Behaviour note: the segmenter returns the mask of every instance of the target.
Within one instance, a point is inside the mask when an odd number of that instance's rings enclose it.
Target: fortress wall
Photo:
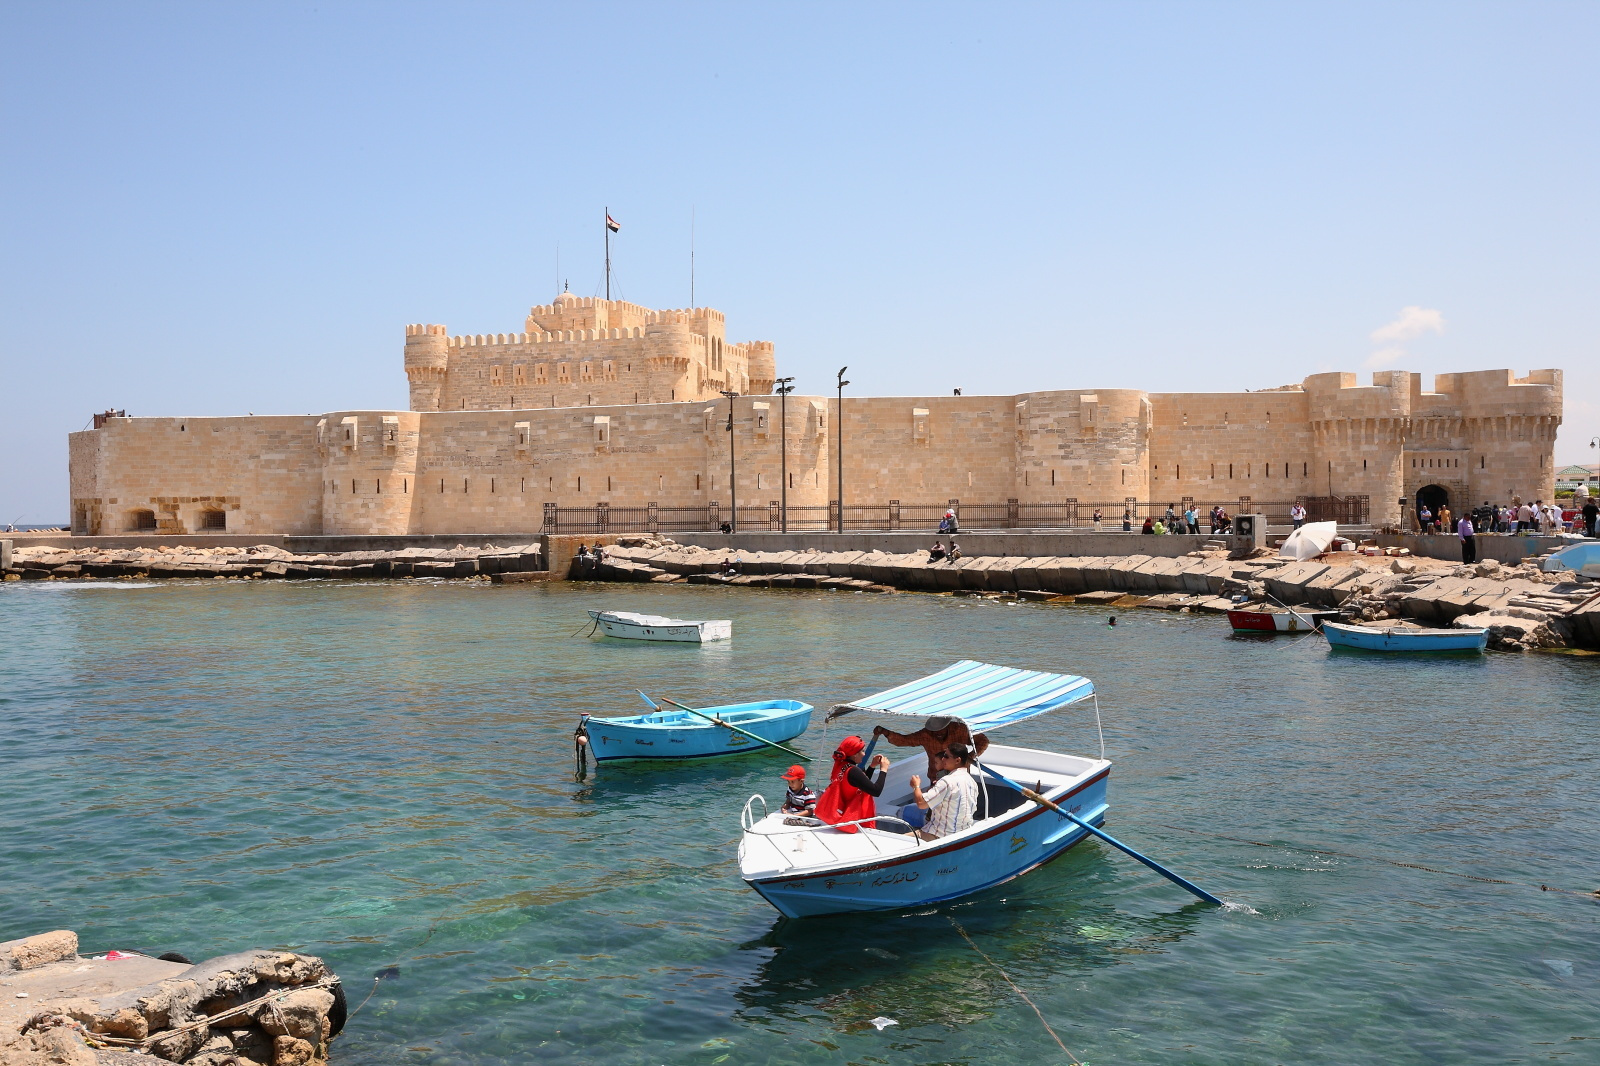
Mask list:
[[[846,504],[900,500],[905,504],[945,504],[950,498],[1001,502],[1015,495],[1013,487],[1016,446],[1014,400],[1010,397],[938,397],[844,398],[844,498]],[[830,418],[837,405],[830,397],[827,404]],[[833,445],[835,429],[829,426],[829,443]]]
[[[318,533],[322,526],[321,461],[316,447],[315,416],[220,418],[112,418],[100,429],[70,435],[72,510],[73,522],[83,533],[105,535],[126,532],[135,525],[135,511],[152,511],[159,533],[201,532],[206,511],[223,511],[227,533]]]
[[[329,413],[318,420],[317,432],[321,461],[322,533],[326,535],[356,534],[399,535],[413,531],[419,506],[417,470],[421,415],[411,412],[353,411]]]
[[[1326,481],[1312,455],[1313,435],[1308,419],[1309,399],[1302,391],[1266,391],[1257,393],[1157,394],[1150,397],[1154,412],[1150,454],[1150,500],[1156,503],[1175,503],[1188,496],[1202,504],[1223,503],[1231,513],[1242,496],[1261,502],[1280,502],[1302,496],[1326,495]]]
[[[1022,503],[1058,502],[1073,497],[1085,503],[1108,503],[1132,497],[1143,500],[1149,495],[1148,460],[1152,406],[1144,391],[1107,389],[1026,393],[1012,398],[1016,445],[1012,487],[1006,498],[1016,498]]]

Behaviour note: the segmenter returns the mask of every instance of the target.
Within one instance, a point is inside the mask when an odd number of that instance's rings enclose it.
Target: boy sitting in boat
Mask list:
[[[786,795],[782,810],[785,815],[812,815],[819,795],[807,786],[805,768],[797,764],[790,767],[783,777],[786,783]]]

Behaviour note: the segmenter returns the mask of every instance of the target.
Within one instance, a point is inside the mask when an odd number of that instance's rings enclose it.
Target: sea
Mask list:
[[[664,586],[450,582],[60,582],[0,585],[0,939],[71,928],[85,950],[178,951],[195,960],[263,946],[320,955],[343,978],[352,1017],[332,1048],[339,1066],[498,1064],[1266,1064],[1600,1063],[1600,656],[1549,653],[1406,657],[1330,649],[1318,636],[1232,636],[1222,617],[899,594]],[[1108,829],[1229,902],[1208,906],[1099,841],[977,897],[903,913],[785,920],[738,878],[739,809],[753,793],[777,802],[791,758],[774,752],[679,764],[606,764],[577,779],[572,732],[580,714],[637,713],[641,691],[695,705],[796,697],[820,709],[797,745],[822,777],[838,739],[874,724],[855,715],[824,725],[821,710],[969,659],[1093,678],[1111,772]],[[644,644],[589,635],[589,607],[733,620],[733,640],[706,646]],[[1005,743],[1096,755],[1101,744],[1091,704],[1010,727]]]

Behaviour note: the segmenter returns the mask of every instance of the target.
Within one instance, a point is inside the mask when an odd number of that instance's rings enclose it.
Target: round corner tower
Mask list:
[[[438,410],[448,367],[448,339],[446,326],[437,324],[414,324],[406,326],[405,366],[410,392],[409,410],[422,412]]]

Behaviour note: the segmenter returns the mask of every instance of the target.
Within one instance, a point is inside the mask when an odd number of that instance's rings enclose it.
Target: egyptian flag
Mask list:
[[[608,213],[606,216],[606,226],[611,233],[620,232],[620,224],[614,221]]]

